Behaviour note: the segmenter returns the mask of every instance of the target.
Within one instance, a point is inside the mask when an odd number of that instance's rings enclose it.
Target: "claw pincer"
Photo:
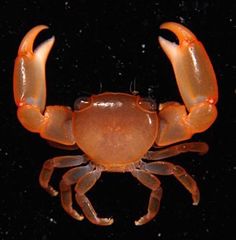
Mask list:
[[[48,27],[41,25],[34,28],[26,34],[21,43],[18,51],[18,55],[15,61],[14,78],[14,93],[15,101],[18,106],[28,105],[37,107],[41,113],[43,112],[45,107],[46,97],[45,68],[46,62],[49,53],[53,45],[54,41],[54,37],[51,38],[43,43],[39,46],[33,51],[33,45],[36,38],[39,33]]]
[[[55,40],[53,36],[41,44],[33,51],[33,45],[37,36],[42,30],[47,29],[47,26],[39,25],[30,30],[23,39],[18,50],[18,55],[15,61],[14,74],[14,94],[15,102],[18,107],[17,115],[19,120],[24,127],[30,131],[39,133],[44,138],[52,141],[56,141],[62,144],[69,145],[73,145],[74,143],[73,137],[69,134],[71,131],[71,124],[67,124],[67,121],[71,121],[72,117],[72,113],[69,107],[57,106],[50,106],[45,109],[46,99],[46,84],[45,67],[47,58]],[[64,128],[64,132],[60,130]]]
[[[160,28],[169,30],[178,36],[179,44],[173,43],[159,36],[159,43],[171,62],[175,75],[178,87],[185,106],[188,112],[184,111],[183,106],[171,106],[171,104],[160,112],[161,118],[168,122],[171,115],[172,123],[174,119],[181,119],[182,122],[177,123],[178,126],[175,129],[171,130],[162,125],[163,130],[158,141],[159,145],[164,145],[188,139],[195,133],[202,132],[209,128],[215,120],[217,116],[217,110],[215,106],[218,99],[218,90],[216,78],[212,65],[203,45],[201,43],[191,31],[182,25],[172,22],[168,22],[161,25]],[[182,128],[181,135],[175,138],[176,134],[172,133],[178,128]],[[186,125],[183,130],[182,125]],[[171,139],[170,135],[174,137]],[[174,111],[177,114],[173,114]]]

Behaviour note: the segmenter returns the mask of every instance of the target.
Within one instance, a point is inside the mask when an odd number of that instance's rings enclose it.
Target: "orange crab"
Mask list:
[[[205,153],[208,149],[207,144],[198,142],[184,143],[168,147],[165,146],[189,139],[196,133],[202,132],[209,128],[215,120],[217,116],[216,104],[218,96],[217,82],[213,68],[208,56],[203,46],[192,32],[182,25],[172,22],[161,24],[160,28],[170,30],[178,37],[179,46],[159,36],[160,44],[172,64],[184,105],[176,102],[169,102],[162,104],[156,110],[156,104],[151,100],[133,94],[107,92],[82,99],[76,100],[74,110],[67,106],[49,106],[45,108],[46,98],[45,67],[47,57],[54,43],[54,37],[44,42],[33,51],[33,43],[40,31],[47,28],[43,25],[37,26],[30,30],[22,40],[15,63],[14,74],[14,98],[18,107],[17,116],[22,125],[30,131],[38,133],[44,138],[60,146],[77,147],[83,151],[85,155],[62,156],[53,158],[46,161],[42,168],[39,179],[40,185],[54,197],[58,193],[49,183],[55,168],[72,168],[64,174],[60,183],[60,193],[62,206],[69,215],[78,220],[82,220],[84,216],[78,213],[72,206],[72,186],[75,185],[75,198],[87,219],[96,225],[109,225],[113,223],[113,218],[99,218],[86,194],[95,184],[100,177],[102,172],[129,172],[145,186],[151,190],[147,213],[134,223],[138,225],[145,224],[155,217],[158,212],[162,195],[161,183],[155,175],[172,175],[191,193],[194,205],[198,204],[200,197],[199,191],[196,183],[190,175],[181,167],[165,161],[160,160],[186,152],[192,152]],[[150,151],[152,146],[166,147],[167,148]]]

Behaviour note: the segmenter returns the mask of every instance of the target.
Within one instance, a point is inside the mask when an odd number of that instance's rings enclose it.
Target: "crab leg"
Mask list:
[[[146,171],[138,169],[136,169],[130,172],[136,178],[144,185],[150,189],[151,189],[151,192],[149,200],[148,209],[147,214],[146,214],[138,219],[140,220],[135,221],[135,225],[142,225],[148,222],[154,218],[157,214],[159,210],[160,206],[160,203],[162,195],[162,189],[160,185],[160,182],[157,177]]]
[[[80,206],[84,214],[87,218],[90,221],[95,224],[105,226],[110,225],[114,222],[112,218],[98,218],[97,214],[90,201],[85,194],[87,192],[95,185],[96,181],[100,178],[101,174],[101,172],[98,168],[93,171],[89,172],[85,175],[78,179],[78,181],[75,188],[76,194],[76,200],[77,202]]]
[[[78,180],[81,177],[85,175],[89,172],[93,170],[93,166],[89,164],[86,164],[88,165],[76,167],[68,171],[64,174],[62,179],[60,183],[60,188],[61,202],[62,206],[67,213],[75,219],[80,221],[84,219],[83,215],[80,215],[72,206],[72,195],[71,186],[75,184]]]
[[[78,166],[82,164],[87,163],[88,160],[83,156],[79,155],[75,156],[62,156],[53,158],[46,161],[45,161],[40,173],[39,180],[41,187],[45,189],[51,196],[55,196],[59,193],[49,184],[50,181],[55,168],[62,168]]]
[[[33,46],[35,39],[41,30],[48,28],[43,25],[39,25],[30,30],[23,39],[18,50],[18,55],[15,61],[14,72],[14,96],[15,102],[18,107],[17,115],[19,120],[24,127],[30,131],[39,133],[43,138],[66,145],[73,145],[75,142],[73,138],[71,121],[72,117],[72,113],[70,107],[58,106],[50,106],[45,109],[46,97],[45,68],[47,58],[54,42],[54,36],[40,45],[33,51]]]
[[[148,171],[150,173],[160,175],[174,175],[179,182],[191,193],[193,202],[193,205],[198,205],[200,199],[200,195],[198,187],[196,182],[195,181],[182,167],[168,162],[159,161],[157,162],[147,163],[143,162],[142,165],[141,169]]]
[[[161,24],[161,29],[166,29],[175,33],[179,40],[179,45],[171,42],[161,37],[159,39],[160,44],[171,62],[173,68],[180,93],[184,102],[185,106],[176,103],[165,104],[160,106],[160,125],[161,131],[157,141],[157,145],[166,145],[191,138],[194,133],[203,132],[215,121],[217,114],[217,110],[215,106],[218,98],[218,89],[215,74],[211,63],[203,45],[201,44],[193,33],[185,27],[179,24],[172,22]],[[185,107],[187,108],[188,113],[186,112]]]
[[[189,143],[185,143],[179,144],[172,146],[156,151],[149,151],[145,154],[143,158],[147,160],[159,160],[164,159],[181,154],[181,153],[192,152],[196,152],[202,155],[208,152],[208,146],[206,143],[202,142],[191,142]]]

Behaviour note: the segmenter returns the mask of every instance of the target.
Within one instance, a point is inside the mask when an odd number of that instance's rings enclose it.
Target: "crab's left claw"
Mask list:
[[[188,139],[195,133],[202,132],[209,128],[216,118],[217,114],[216,104],[218,99],[218,90],[216,78],[212,65],[203,45],[201,43],[191,31],[182,25],[174,22],[168,22],[161,25],[160,28],[169,30],[175,34],[179,40],[179,44],[171,42],[159,36],[159,43],[171,62],[175,75],[179,90],[188,112],[187,114],[183,106],[174,104],[163,107],[160,112],[160,117],[162,118],[161,127],[161,132],[156,144],[165,145]]]
[[[181,95],[186,106],[188,110],[196,104],[205,100],[213,104],[217,103],[218,95],[218,90],[217,86],[216,77],[212,65],[203,45],[201,43],[191,31],[182,25],[172,22],[168,22],[161,25],[160,28],[169,30],[176,34],[179,41],[179,45],[171,42],[159,36],[159,41],[161,46],[167,55],[171,62],[174,70],[177,82]]]

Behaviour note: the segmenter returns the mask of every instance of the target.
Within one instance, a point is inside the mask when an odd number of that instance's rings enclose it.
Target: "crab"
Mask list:
[[[113,218],[101,218],[97,214],[86,194],[95,184],[103,172],[129,172],[142,184],[151,190],[146,214],[135,221],[135,225],[142,225],[153,219],[159,211],[162,194],[162,189],[160,181],[156,175],[173,175],[186,189],[192,196],[193,205],[198,205],[200,198],[200,194],[196,181],[180,166],[164,160],[165,159],[186,152],[195,152],[204,155],[208,150],[208,145],[203,142],[182,142],[191,138],[193,134],[203,132],[209,128],[217,117],[216,105],[218,97],[218,93],[216,77],[211,63],[203,45],[190,30],[180,24],[173,22],[166,22],[159,27],[173,32],[179,40],[179,45],[159,36],[159,43],[169,59],[172,65],[177,82],[178,88],[184,104],[176,102],[170,102],[159,104],[158,108],[154,100],[129,93],[113,92],[105,92],[85,98],[80,98],[75,101],[74,108],[66,106],[46,106],[45,66],[48,55],[54,43],[54,37],[52,37],[33,50],[33,44],[38,34],[48,26],[39,25],[31,29],[24,37],[19,47],[14,69],[14,97],[17,107],[17,115],[20,122],[26,129],[32,132],[39,133],[41,137],[51,142],[57,147],[82,150],[83,155],[71,155],[55,157],[46,161],[43,165],[39,178],[40,185],[53,197],[59,193],[49,184],[55,168],[70,168],[62,177],[59,185],[61,202],[63,208],[70,216],[77,220],[81,220],[85,217],[94,224],[106,226],[113,223]],[[84,214],[79,213],[73,206],[73,195],[72,187],[74,187],[76,201]]]

